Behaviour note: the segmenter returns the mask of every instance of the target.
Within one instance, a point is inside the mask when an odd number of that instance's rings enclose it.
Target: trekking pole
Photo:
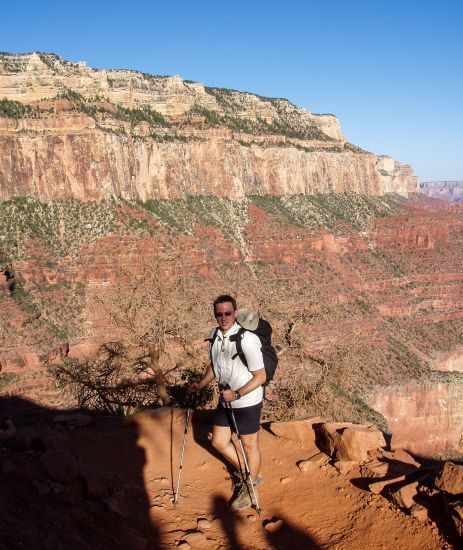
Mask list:
[[[174,505],[177,503],[179,495],[180,481],[183,468],[184,453],[186,444],[186,439],[190,421],[191,410],[189,407],[186,412],[185,425],[182,445],[180,458],[180,462],[178,474],[176,490],[172,501]]]
[[[224,401],[226,407],[230,412],[233,424],[234,429],[239,441],[241,450],[243,457],[246,479],[243,479],[244,483],[248,486],[248,491],[250,491],[250,495],[257,513],[260,515],[261,511],[258,500],[251,474],[246,454],[240,433],[237,426],[236,419],[234,414],[233,409],[230,403]],[[242,471],[241,473],[243,478]]]

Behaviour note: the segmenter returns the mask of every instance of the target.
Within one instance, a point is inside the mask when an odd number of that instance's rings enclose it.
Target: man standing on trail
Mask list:
[[[216,378],[221,390],[221,398],[214,414],[211,445],[231,463],[236,469],[235,497],[230,505],[235,509],[242,509],[252,506],[252,500],[245,483],[239,483],[240,460],[232,441],[233,424],[228,406],[231,406],[245,450],[254,487],[260,483],[261,454],[259,440],[260,419],[263,397],[263,385],[266,380],[266,375],[259,336],[246,330],[241,339],[242,349],[248,365],[245,365],[237,354],[236,339],[240,326],[236,321],[237,313],[237,305],[235,299],[228,295],[220,295],[213,303],[214,313],[218,327],[212,332],[210,340],[210,352],[211,362],[200,382],[193,384],[191,390],[201,390]]]

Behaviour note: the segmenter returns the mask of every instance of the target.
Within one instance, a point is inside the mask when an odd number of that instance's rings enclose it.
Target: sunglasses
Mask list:
[[[215,312],[215,317],[217,318],[221,318],[225,316],[227,317],[231,316],[234,312],[232,311],[227,311],[223,312]]]

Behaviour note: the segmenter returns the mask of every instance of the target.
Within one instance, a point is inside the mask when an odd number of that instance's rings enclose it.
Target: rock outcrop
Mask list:
[[[409,166],[400,164],[389,157],[371,154],[347,143],[335,116],[314,114],[297,107],[286,100],[260,97],[254,94],[208,87],[185,81],[178,77],[158,77],[132,71],[110,71],[90,69],[84,64],[69,63],[54,55],[34,54],[25,55],[0,54],[0,137],[0,200],[6,200],[14,196],[29,195],[44,199],[71,198],[98,200],[115,196],[127,199],[173,199],[187,195],[213,195],[237,199],[251,194],[290,195],[302,193],[353,192],[376,195],[394,192],[406,195],[417,190],[417,180]]]
[[[53,98],[58,93],[70,89],[86,97],[101,96],[116,104],[131,108],[147,106],[170,118],[180,118],[196,107],[209,109],[220,115],[231,114],[243,119],[262,120],[269,124],[285,121],[289,121],[294,129],[305,131],[320,129],[327,137],[337,141],[344,141],[338,120],[333,114],[315,114],[298,108],[285,99],[264,97],[254,94],[218,88],[210,88],[196,82],[186,81],[179,76],[157,76],[129,70],[98,70],[87,67],[86,62],[71,63],[53,54],[30,53],[32,54],[0,54],[0,96],[27,104],[45,99]]]
[[[461,397],[461,382],[459,378],[454,382],[435,381],[422,384],[412,383],[404,384],[400,387],[383,388],[375,394],[370,403],[372,407],[387,418],[392,434],[392,444],[396,447],[403,447],[419,455],[425,456],[459,454],[463,454],[463,403]]]
[[[386,446],[386,444],[383,434],[376,428],[372,426],[362,425],[357,425],[349,423],[321,423],[317,431],[317,443],[321,450],[338,461],[344,462],[361,462],[367,460],[370,452],[376,451]]]

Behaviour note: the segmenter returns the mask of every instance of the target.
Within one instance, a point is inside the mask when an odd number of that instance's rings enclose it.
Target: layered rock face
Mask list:
[[[8,116],[7,105],[0,109],[0,198],[4,200],[18,195],[32,195],[46,200],[72,197],[84,200],[99,200],[113,196],[129,199],[176,198],[186,195],[213,195],[237,199],[252,194],[292,195],[300,193],[353,192],[375,195],[394,192],[406,195],[417,190],[417,180],[409,166],[358,149],[345,141],[338,120],[332,115],[317,115],[296,107],[286,100],[265,98],[253,94],[207,87],[197,83],[184,82],[180,77],[156,77],[130,71],[102,71],[91,69],[82,64],[69,63],[53,55],[0,55],[0,100],[19,101],[27,107],[21,116]]]
[[[43,54],[34,53],[23,55],[0,55],[0,96],[25,103],[52,98],[64,90],[71,89],[86,97],[102,96],[117,104],[130,108],[149,106],[163,115],[174,118],[181,117],[190,111],[192,107],[200,106],[221,114],[232,112],[242,119],[262,119],[269,123],[276,121],[291,120],[294,126],[307,130],[315,126],[321,129],[326,135],[335,140],[344,141],[337,118],[333,115],[322,115],[314,114],[298,108],[285,99],[260,97],[254,94],[215,88],[207,88],[202,84],[183,80],[178,76],[168,77],[151,75],[128,70],[97,70],[87,67],[85,63],[70,63],[52,54]]]
[[[393,435],[391,443],[395,448],[399,447],[406,448],[417,455],[424,456],[453,455],[460,456],[463,452],[463,403],[461,397],[462,388],[461,384],[435,382],[422,385],[414,383],[399,387],[385,388],[378,392],[371,402],[371,406],[387,418]]]

